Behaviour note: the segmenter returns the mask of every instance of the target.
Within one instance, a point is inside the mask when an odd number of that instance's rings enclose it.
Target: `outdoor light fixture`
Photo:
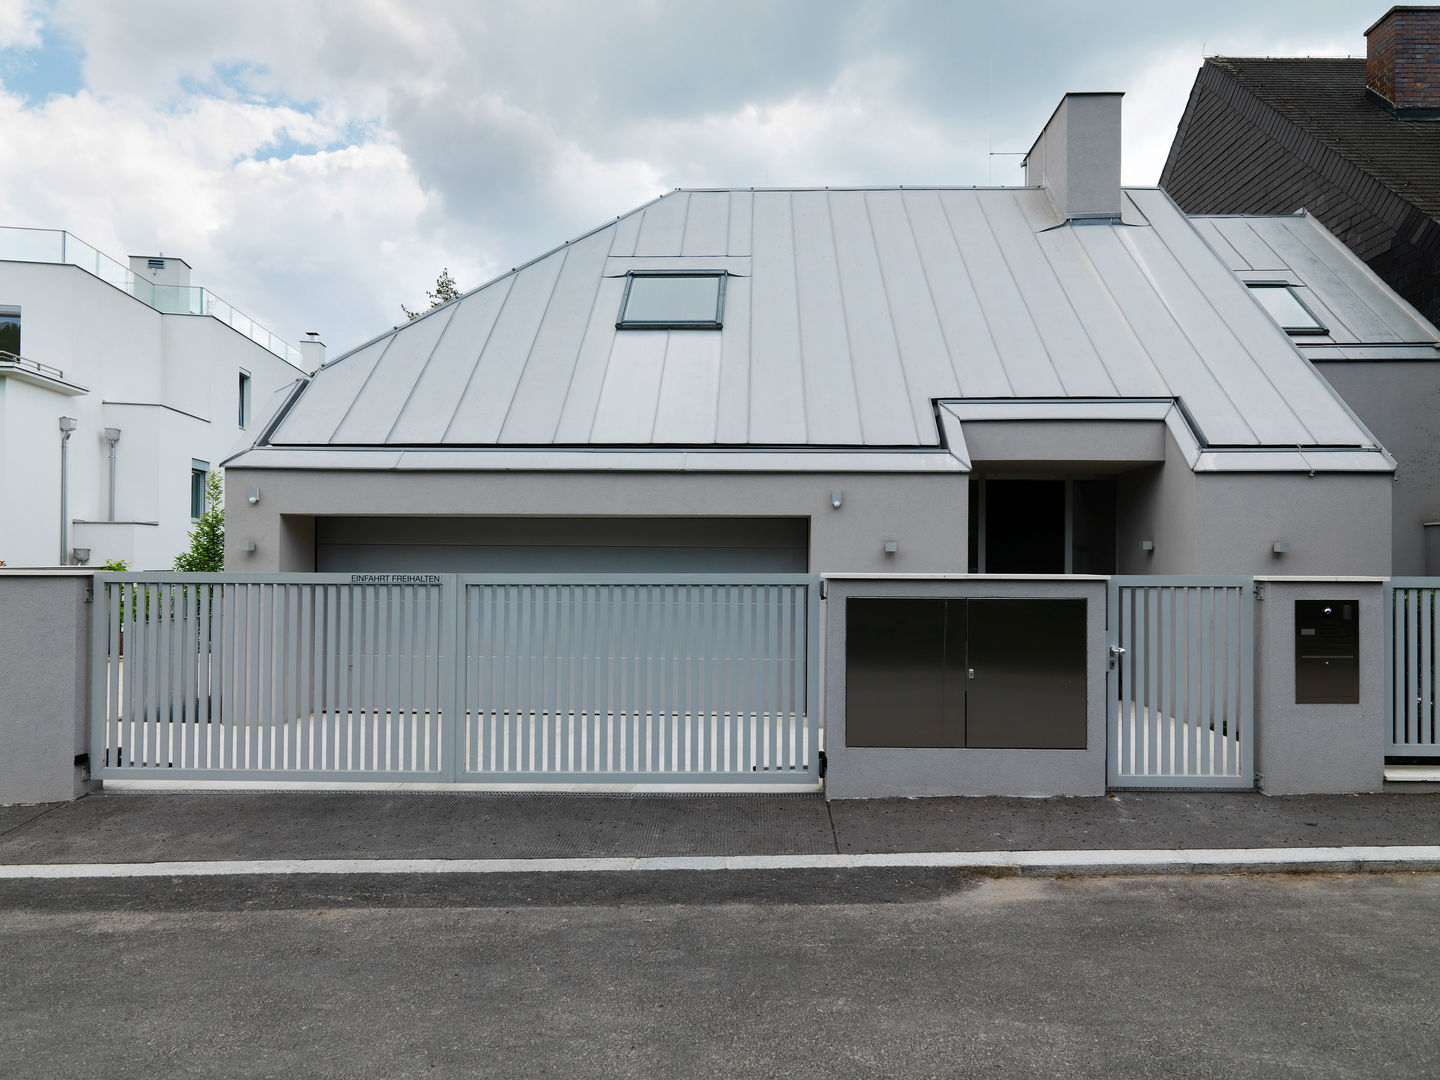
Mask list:
[[[894,541],[885,541],[883,549],[886,556],[894,556],[898,551],[898,543]]]
[[[1290,552],[1291,544],[1287,541],[1275,541],[1272,546],[1273,553],[1278,555]]]
[[[91,554],[91,549],[87,547],[77,547],[72,549],[72,560],[74,564],[82,565],[89,562]]]
[[[253,554],[256,549],[256,542],[253,540],[244,540],[240,546],[242,551],[248,554]]]
[[[835,490],[831,492],[831,504],[834,509],[841,508],[843,501],[843,491],[839,490]]]
[[[260,490],[257,488],[248,489],[248,502],[253,505],[259,503],[260,499]]]
[[[1154,544],[1153,540],[1147,540],[1140,540],[1140,547],[1142,551],[1149,553],[1154,551]]]

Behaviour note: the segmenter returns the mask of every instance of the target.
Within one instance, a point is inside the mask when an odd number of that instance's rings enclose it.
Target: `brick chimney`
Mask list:
[[[1398,114],[1416,116],[1427,115],[1440,116],[1440,6],[1394,6],[1367,30],[1367,94]]]

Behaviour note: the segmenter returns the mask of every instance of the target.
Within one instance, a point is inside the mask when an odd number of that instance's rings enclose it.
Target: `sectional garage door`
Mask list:
[[[808,572],[808,518],[454,518],[336,517],[316,519],[316,570],[323,573],[420,571],[439,573],[802,573]]]

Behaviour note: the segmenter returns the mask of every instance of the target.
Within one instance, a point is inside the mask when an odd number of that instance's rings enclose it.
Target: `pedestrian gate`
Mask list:
[[[1253,603],[1249,578],[1209,577],[1117,576],[1110,580],[1108,614],[1109,669],[1108,686],[1108,786],[1127,788],[1250,788],[1254,786],[1253,672]]]
[[[1437,608],[1437,594],[1440,590],[1440,578],[1392,578],[1387,589],[1387,619],[1388,623],[1386,676],[1388,708],[1387,757],[1440,757],[1440,728],[1437,724],[1437,661],[1440,657],[1440,612]]]
[[[276,575],[96,574],[91,769],[98,778],[517,783],[565,782],[817,784],[820,746],[818,695],[818,578],[793,575],[523,577],[414,574]]]

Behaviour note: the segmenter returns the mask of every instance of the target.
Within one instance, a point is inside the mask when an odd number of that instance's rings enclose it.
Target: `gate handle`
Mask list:
[[[1109,661],[1108,666],[1110,670],[1116,670],[1118,659],[1122,656],[1126,654],[1126,649],[1121,646],[1113,644],[1109,646]]]

